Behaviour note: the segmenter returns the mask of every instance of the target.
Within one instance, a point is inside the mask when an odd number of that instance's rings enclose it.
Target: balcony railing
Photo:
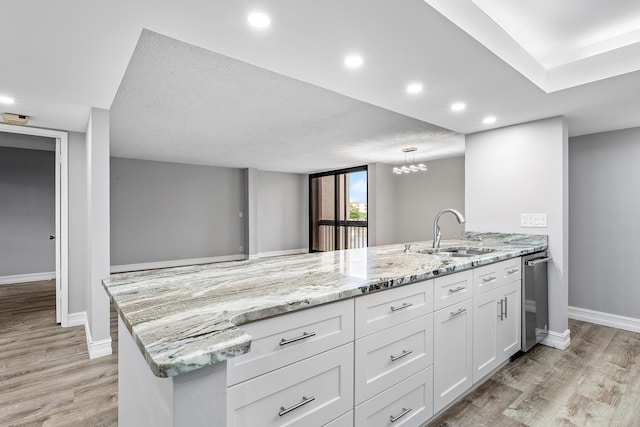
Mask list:
[[[338,246],[342,249],[362,248],[367,247],[367,221],[341,221],[336,225],[335,221],[325,220],[320,220],[318,226],[318,233],[317,246],[313,250],[322,251],[332,251],[336,249],[335,238],[336,240],[336,227],[337,229],[337,237],[342,244]]]

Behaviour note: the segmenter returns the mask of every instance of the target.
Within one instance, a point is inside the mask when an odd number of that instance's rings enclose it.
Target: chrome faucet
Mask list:
[[[438,221],[441,215],[447,212],[453,213],[456,217],[458,223],[462,224],[466,222],[466,220],[460,212],[455,209],[447,208],[448,209],[443,209],[439,211],[436,215],[434,219],[433,226],[433,248],[439,248],[440,244],[441,237],[442,237],[438,223]]]

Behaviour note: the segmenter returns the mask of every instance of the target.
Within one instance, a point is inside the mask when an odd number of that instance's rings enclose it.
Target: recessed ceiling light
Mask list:
[[[14,99],[6,96],[0,96],[0,103],[9,104],[13,104],[15,103]]]
[[[247,20],[251,26],[258,28],[266,28],[270,26],[271,21],[268,15],[259,12],[250,13],[247,17]]]
[[[416,94],[422,92],[423,90],[423,85],[419,83],[411,83],[413,84],[409,84],[406,89],[408,93],[412,94]]]
[[[457,102],[457,103],[452,104],[451,109],[453,111],[461,111],[465,109],[466,108],[466,104],[461,102]]]
[[[492,116],[488,116],[483,119],[483,123],[486,124],[492,124],[496,122],[496,117]]]
[[[363,59],[361,56],[355,55],[350,55],[345,58],[344,63],[347,67],[351,68],[355,68],[360,67],[363,63]]]

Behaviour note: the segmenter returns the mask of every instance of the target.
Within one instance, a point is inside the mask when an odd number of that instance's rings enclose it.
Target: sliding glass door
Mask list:
[[[367,214],[367,166],[310,175],[309,186],[310,204],[309,208],[310,218],[310,252],[327,251],[367,247],[367,229],[368,225]]]

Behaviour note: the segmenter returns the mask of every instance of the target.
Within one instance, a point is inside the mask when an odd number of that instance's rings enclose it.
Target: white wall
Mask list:
[[[69,313],[75,313],[87,311],[87,292],[88,262],[87,245],[88,241],[87,232],[87,205],[86,134],[69,131],[68,136],[69,151],[68,156],[68,180],[69,186],[68,207],[69,275],[68,293],[69,299]]]
[[[640,319],[640,286],[635,282],[637,262],[640,256],[638,241],[640,234],[640,199],[637,195],[640,187],[640,128],[629,129],[569,138],[569,206],[570,256],[569,306]]]
[[[109,111],[92,107],[86,132],[87,198],[87,252],[88,256],[87,299],[87,318],[92,342],[100,344],[110,352],[110,309],[108,296],[102,285],[102,279],[110,275],[110,239],[109,162]]]
[[[550,330],[563,335],[567,330],[568,282],[568,146],[567,125],[565,119],[557,117],[474,134],[466,135],[465,172],[465,211],[467,220],[466,231],[489,231],[540,234],[549,234],[549,250],[554,260],[549,266],[549,300]],[[519,225],[521,213],[546,213],[548,217],[548,228],[524,228]]]
[[[111,158],[111,265],[121,265],[202,258],[240,254],[239,247],[244,244],[244,219],[238,215],[244,211],[245,192],[243,170],[236,169],[120,158]]]
[[[304,224],[308,222],[308,199],[304,198],[306,192],[304,187],[309,185],[307,175],[261,171],[257,171],[257,205],[258,255],[264,253],[296,250],[300,251],[306,250],[308,246],[304,237],[306,228]]]

